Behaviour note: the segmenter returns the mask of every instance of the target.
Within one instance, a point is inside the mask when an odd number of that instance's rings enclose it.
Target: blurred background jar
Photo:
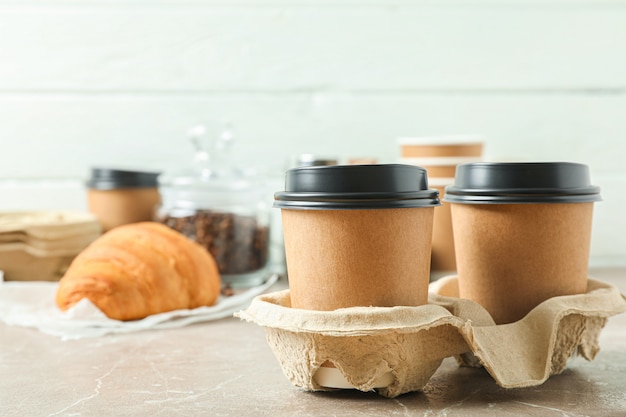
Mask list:
[[[265,184],[262,177],[241,169],[235,165],[231,152],[234,140],[231,128],[227,126],[218,138],[209,142],[209,146],[205,148],[206,128],[200,125],[190,129],[190,138],[196,149],[193,163],[182,173],[163,178],[160,184],[162,204],[157,213],[156,220],[180,232],[207,249],[215,259],[224,283],[233,287],[246,287],[262,284],[267,277],[268,270],[270,239],[270,207]]]

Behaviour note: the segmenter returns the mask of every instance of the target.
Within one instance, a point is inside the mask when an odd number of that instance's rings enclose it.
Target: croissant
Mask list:
[[[207,250],[178,232],[162,224],[154,222],[142,222],[117,227],[102,235],[81,252],[73,261],[59,283],[56,295],[56,303],[63,312],[86,297],[110,318],[120,320],[132,320],[167,311],[214,305],[220,293],[221,281],[216,262]]]

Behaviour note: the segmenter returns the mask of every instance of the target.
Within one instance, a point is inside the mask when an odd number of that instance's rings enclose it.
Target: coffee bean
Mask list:
[[[167,214],[160,217],[159,221],[178,231],[206,248],[212,255],[216,261],[220,273],[227,275],[249,273],[263,268],[268,261],[269,247],[269,226],[259,225],[255,217],[207,210],[197,210],[195,214],[183,217],[175,217]]]

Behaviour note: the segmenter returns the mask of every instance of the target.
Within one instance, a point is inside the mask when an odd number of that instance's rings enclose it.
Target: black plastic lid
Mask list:
[[[158,186],[158,177],[161,173],[155,172],[136,171],[106,168],[92,168],[91,173],[91,177],[87,182],[87,187],[94,189],[105,190],[124,188],[152,188]]]
[[[477,204],[547,203],[571,203],[594,202],[601,200],[599,187],[591,185],[589,167],[583,164],[564,162],[489,163],[485,162],[461,164],[457,166],[454,184],[446,187],[444,201],[454,203]]]
[[[426,169],[417,166],[397,164],[374,164],[370,165],[341,165],[292,168],[286,172],[285,191],[275,193],[274,207],[293,209],[370,209],[428,207],[440,205],[437,190],[428,189]]]

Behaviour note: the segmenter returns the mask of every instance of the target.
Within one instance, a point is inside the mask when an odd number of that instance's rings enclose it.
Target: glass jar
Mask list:
[[[225,159],[227,155],[223,146],[218,148],[212,163],[208,164],[209,158],[203,157],[201,148],[196,154],[196,169],[187,174],[175,176],[164,180],[160,187],[163,202],[157,214],[158,221],[178,231],[207,249],[215,259],[224,283],[234,287],[245,287],[259,285],[265,281],[268,273],[270,240],[270,206],[265,192],[266,188],[260,178],[238,171]]]

